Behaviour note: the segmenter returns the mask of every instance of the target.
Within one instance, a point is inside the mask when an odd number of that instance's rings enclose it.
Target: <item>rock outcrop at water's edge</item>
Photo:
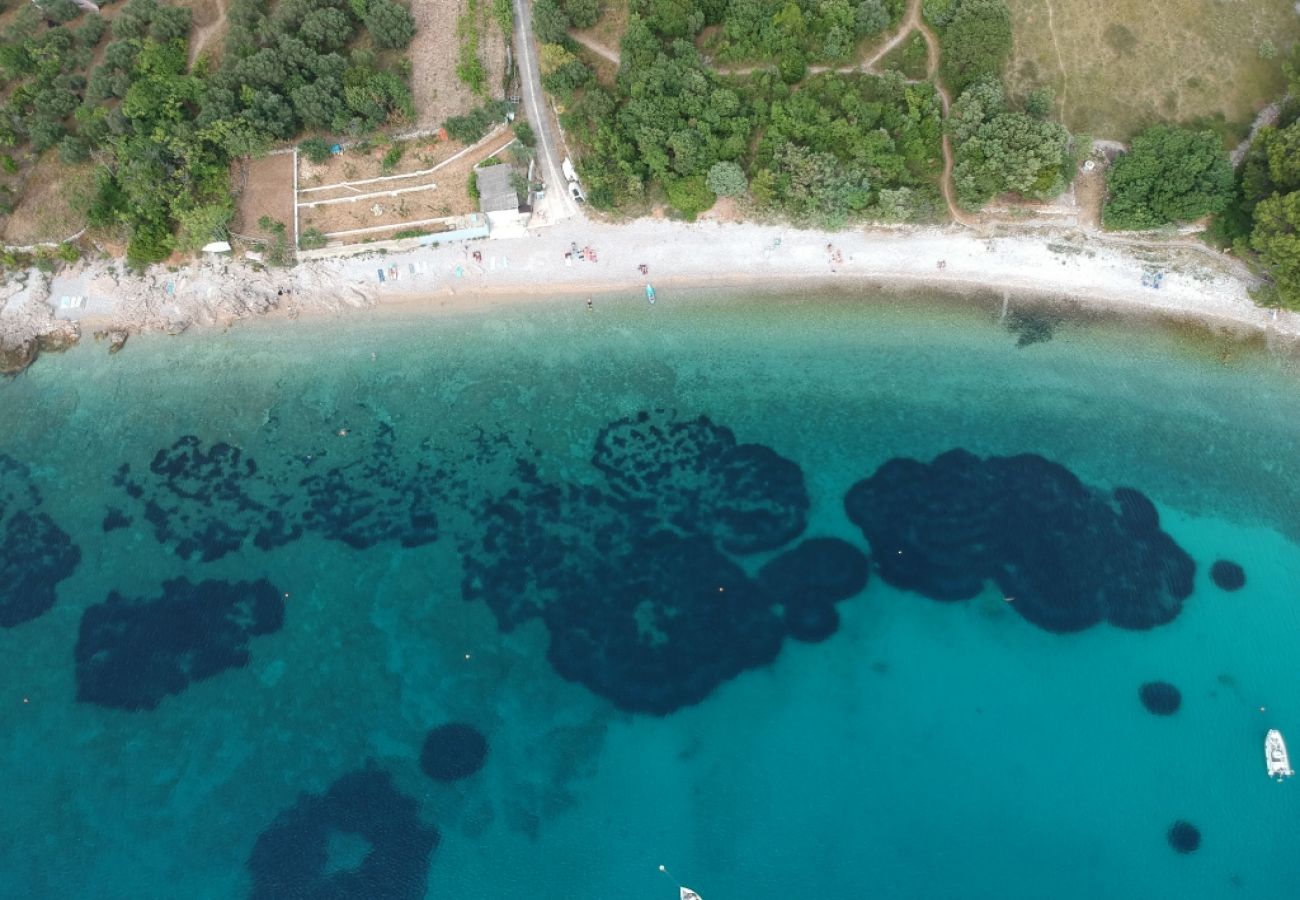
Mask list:
[[[0,376],[18,374],[32,364],[41,352],[59,352],[67,349],[76,343],[80,336],[79,326],[74,322],[56,319],[49,301],[50,292],[48,279],[43,273],[35,272],[20,280],[11,280],[0,287]]]
[[[0,374],[15,374],[33,363],[40,352],[58,352],[78,342],[82,330],[77,321],[57,318],[51,285],[58,283],[58,293],[84,297],[84,303],[74,315],[93,323],[97,334],[109,338],[108,352],[120,351],[130,334],[145,332],[179,334],[194,326],[220,326],[282,310],[293,316],[300,311],[331,312],[374,305],[376,297],[333,276],[319,263],[307,263],[292,269],[266,269],[225,260],[200,262],[179,271],[156,269],[140,276],[116,265],[81,265],[60,272],[54,279],[36,269],[12,276],[0,289]]]

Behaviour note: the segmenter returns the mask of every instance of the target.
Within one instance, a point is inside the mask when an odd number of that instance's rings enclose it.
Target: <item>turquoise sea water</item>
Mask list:
[[[40,564],[65,569],[50,609],[0,630],[0,898],[330,896],[649,900],[676,896],[660,862],[710,900],[821,898],[1291,897],[1299,884],[1300,780],[1279,785],[1265,778],[1261,738],[1272,726],[1300,741],[1300,370],[1289,351],[1191,330],[1059,313],[1003,318],[999,302],[954,304],[913,296],[732,299],[699,295],[646,304],[615,298],[451,317],[384,315],[253,326],[176,338],[137,337],[116,357],[93,345],[48,358],[0,388],[0,452],[16,462],[0,477],[0,526],[22,513],[47,516],[80,553]],[[981,458],[1036,453],[1064,467],[1099,497],[1127,485],[1154,502],[1163,529],[1196,564],[1190,592],[1172,620],[1143,631],[1101,624],[1064,634],[1034,626],[990,579],[974,599],[942,603],[881,577],[882,553],[846,515],[845,493],[894,457],[929,461],[957,447]],[[759,567],[797,542],[752,531],[793,521],[800,537],[839,537],[878,560],[865,591],[837,604],[839,630],[819,643],[772,635],[768,606],[744,606],[746,632],[724,617],[689,635],[652,611],[660,596],[718,580],[747,598]],[[260,845],[276,866],[332,873],[337,893],[306,894],[291,877],[257,887],[249,859],[278,816],[358,770],[392,782],[387,807],[344,807],[314,844]],[[1033,485],[980,497],[1023,535],[1046,534],[1066,579],[1074,566],[1109,590],[1129,576],[1126,550],[1065,516],[1043,524]],[[175,618],[149,617],[174,580],[270,583],[284,619],[254,626],[248,610],[217,623],[194,616],[226,595],[183,596]],[[472,724],[490,745],[482,770],[449,784],[429,779],[418,764],[426,731],[449,720]],[[608,650],[602,590],[645,595],[631,633],[672,664],[637,670],[624,643]],[[78,639],[101,612],[144,608],[140,629],[106,627],[78,682]],[[350,831],[368,816],[411,825],[384,855]],[[1165,718],[1143,709],[1137,688],[1156,679],[1180,688],[1182,708]],[[190,434],[209,459],[162,488],[177,440]],[[666,452],[662,432],[704,415],[706,443]],[[944,546],[962,554],[974,510],[941,516]],[[1248,578],[1241,591],[1222,591],[1207,574],[1217,558],[1239,562]],[[633,470],[651,487],[650,512],[617,503]],[[1176,854],[1165,833],[1179,819],[1200,829],[1199,849]],[[592,461],[629,429],[643,411],[650,421],[603,471]],[[699,539],[661,550],[637,515]],[[391,890],[357,884],[384,868],[416,873]],[[726,668],[758,631],[780,646]],[[739,461],[723,430],[770,450]],[[926,495],[936,509],[963,500],[954,481]],[[207,643],[233,652],[202,678]],[[6,578],[33,561],[9,543]],[[774,499],[795,477],[808,505]],[[198,642],[178,655],[165,651],[189,627]],[[672,693],[677,683],[703,684],[698,703]],[[709,563],[675,568],[702,541]],[[911,513],[901,504],[881,527],[902,528]],[[715,451],[728,465],[691,470]],[[653,694],[674,711],[638,708]],[[598,674],[559,670],[597,660]],[[304,821],[327,815],[307,800]]]

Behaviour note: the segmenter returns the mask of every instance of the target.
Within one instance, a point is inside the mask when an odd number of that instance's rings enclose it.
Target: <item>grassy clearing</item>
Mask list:
[[[1007,72],[1010,91],[1022,96],[1035,86],[1048,84],[1056,91],[1057,107],[1069,129],[1109,139],[1127,140],[1144,127],[1161,121],[1202,122],[1216,128],[1230,144],[1240,137],[1258,109],[1281,93],[1285,83],[1279,63],[1292,43],[1300,38],[1300,19],[1291,0],[1115,0],[1101,5],[1092,0],[1007,0],[1012,11],[1015,46]],[[1260,47],[1270,40],[1278,52],[1275,60],[1261,59]]]
[[[23,245],[39,242],[63,240],[87,225],[83,202],[92,194],[95,181],[95,164],[87,163],[71,166],[61,163],[52,150],[43,155],[27,174],[19,192],[20,198],[15,209],[7,218],[0,218],[0,238],[6,244]]]

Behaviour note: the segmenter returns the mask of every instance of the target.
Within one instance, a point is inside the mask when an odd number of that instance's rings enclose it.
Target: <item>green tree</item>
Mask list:
[[[1054,104],[1054,91],[1049,87],[1044,86],[1031,91],[1025,100],[1024,109],[1026,114],[1038,119],[1046,119],[1051,116]]]
[[[563,7],[566,14],[573,27],[581,29],[594,25],[599,18],[601,12],[599,0],[565,0]]]
[[[71,0],[41,0],[39,5],[44,13],[51,21],[61,24],[70,21],[78,16],[82,10]]]
[[[954,16],[941,33],[941,67],[944,80],[954,92],[960,92],[970,83],[984,76],[999,77],[1012,48],[1012,33],[1010,13],[1005,0],[961,0]]]
[[[712,207],[716,201],[716,197],[706,184],[704,177],[696,175],[682,178],[671,179],[665,185],[667,199],[674,210],[688,220],[693,220],[702,212]]]
[[[182,7],[160,6],[153,11],[150,18],[149,35],[152,39],[160,43],[164,43],[174,40],[187,40],[191,26],[191,10]]]
[[[527,121],[520,119],[516,119],[513,126],[515,135],[524,146],[530,148],[535,146],[536,138],[533,129]]]
[[[232,202],[227,197],[212,203],[197,205],[180,213],[177,218],[179,228],[176,243],[177,249],[194,251],[213,241],[226,239],[228,235],[228,226],[234,211]]]
[[[1035,199],[1046,199],[1060,193],[1067,186],[1066,171],[1072,164],[1069,133],[1060,124],[1035,118],[1026,114],[1007,110],[1001,85],[987,77],[970,86],[954,103],[946,126],[953,137],[956,161],[953,178],[959,204],[971,208],[978,207],[997,194],[1011,192]]]
[[[343,92],[342,84],[331,78],[322,78],[314,82],[301,85],[291,92],[291,100],[296,113],[307,128],[328,128],[343,107],[340,96]]]
[[[87,48],[92,48],[97,45],[109,28],[107,21],[102,16],[91,14],[86,16],[83,22],[74,30],[74,35],[78,43]]]
[[[1267,299],[1272,303],[1294,309],[1300,308],[1300,190],[1284,194],[1275,194],[1261,201],[1256,207],[1254,213],[1255,226],[1250,241],[1251,245],[1264,259],[1275,282],[1275,289]]]
[[[707,175],[706,182],[710,191],[719,196],[726,197],[735,197],[743,195],[748,190],[748,183],[743,170],[738,163],[730,161],[719,161],[710,168]]]
[[[346,13],[339,9],[330,7],[325,7],[313,10],[304,16],[297,32],[303,40],[319,51],[327,52],[342,48],[351,40],[354,28],[353,24]]]
[[[569,18],[556,0],[536,0],[533,6],[532,15],[533,29],[539,43],[548,44],[562,44],[567,38],[567,32],[570,25]]]
[[[303,140],[299,145],[299,151],[313,163],[320,164],[328,160],[331,155],[330,143],[320,137],[313,137]]]
[[[390,49],[400,49],[406,47],[415,33],[415,23],[412,15],[407,8],[389,0],[369,0],[365,23],[378,47]]]
[[[1233,173],[1218,137],[1211,130],[1196,131],[1170,126],[1155,126],[1141,133],[1133,140],[1130,150],[1116,161],[1107,178],[1108,198],[1103,210],[1103,224],[1110,229],[1148,229],[1174,222],[1189,221],[1222,211],[1230,200],[1233,189]]]

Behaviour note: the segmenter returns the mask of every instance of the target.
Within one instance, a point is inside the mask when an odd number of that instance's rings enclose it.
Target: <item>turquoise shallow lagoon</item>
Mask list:
[[[93,345],[50,357],[0,388],[0,453],[10,458],[0,525],[26,510],[47,516],[78,550],[48,609],[0,631],[0,898],[208,898],[329,896],[651,900],[676,896],[660,862],[709,899],[904,898],[1290,897],[1299,883],[1300,780],[1276,785],[1264,775],[1262,735],[1273,726],[1300,742],[1300,363],[1266,343],[1102,316],[909,296],[728,299],[703,295],[645,304],[615,297],[454,317],[392,315],[264,324],[174,338],[138,336],[116,357]],[[703,697],[663,715],[618,700],[620,682],[559,671],[599,642],[600,603],[564,618],[505,612],[474,593],[483,583],[515,586],[495,596],[564,603],[568,594],[635,583],[653,606],[661,569],[640,570],[627,506],[581,506],[640,460],[625,453],[610,474],[592,464],[604,428],[645,411],[654,422],[708,421],[796,466],[808,503],[796,518],[800,537],[838,537],[877,558],[867,589],[837,604],[838,630],[817,643],[776,636],[780,650],[704,681]],[[1101,623],[1064,634],[1035,626],[991,579],[973,598],[943,603],[880,576],[880,553],[846,515],[845,493],[894,457],[928,461],[957,447],[981,458],[1033,453],[1059,464],[1100,495],[1131,486],[1155,504],[1160,526],[1196,564],[1190,590],[1172,620],[1141,631]],[[242,610],[229,620],[148,617],[138,629],[105,626],[78,679],[86,626],[106,609],[139,608],[176,579],[273,584],[283,620],[259,629]],[[292,808],[325,817],[309,800],[359,770],[391,780],[392,809],[347,809],[271,862],[294,872],[322,870],[335,892],[311,892],[290,879],[259,888],[250,862],[260,838]],[[449,720],[472,724],[490,746],[481,770],[457,781],[432,781],[419,766],[426,731]],[[724,620],[669,668],[640,675],[618,650],[594,657],[651,693],[710,669],[741,642]],[[665,527],[713,529],[721,492],[776,489],[735,462],[737,482],[686,496],[669,477]],[[720,541],[710,578],[726,569],[741,594],[762,565],[792,545],[785,536],[755,547]],[[1081,559],[1108,589],[1125,554],[1080,532],[1079,546],[1055,544],[1066,574]],[[372,816],[418,823],[379,855],[347,826]],[[1139,703],[1138,686],[1159,679],[1178,686],[1178,713],[1156,717]],[[212,455],[207,466],[167,475],[184,435]],[[1217,558],[1241,564],[1247,584],[1228,593],[1208,576]],[[1165,834],[1180,819],[1201,832],[1195,853],[1175,853]],[[489,509],[515,529],[510,559],[485,530]],[[1040,513],[1018,494],[988,499],[1014,520]],[[668,652],[676,631],[637,619],[641,639]],[[363,880],[388,866],[418,872],[390,890]],[[195,647],[227,641],[236,659],[214,663]],[[188,627],[198,644],[177,656],[162,652]],[[665,475],[657,457],[635,471],[649,483]],[[418,828],[437,829],[436,847],[418,846]],[[547,656],[563,629],[572,652]]]

